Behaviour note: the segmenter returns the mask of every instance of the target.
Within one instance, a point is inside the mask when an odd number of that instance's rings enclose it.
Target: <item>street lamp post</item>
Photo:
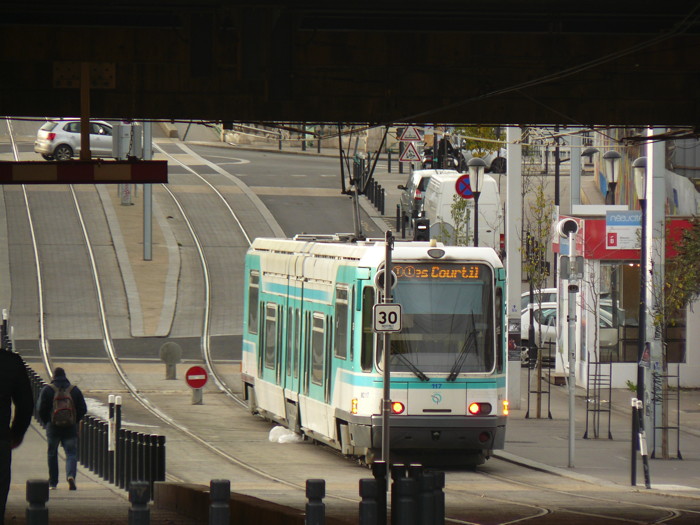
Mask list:
[[[646,487],[650,488],[649,472],[644,423],[645,397],[645,375],[643,366],[646,334],[646,300],[647,278],[647,261],[646,216],[647,206],[646,191],[647,187],[646,180],[647,172],[646,167],[647,157],[640,157],[633,162],[634,182],[642,214],[640,258],[640,300],[638,330],[637,383],[637,398],[635,402],[637,410],[636,428],[639,438],[639,445],[643,459],[645,483]],[[632,471],[632,485],[636,484],[636,473],[635,462],[633,456]]]
[[[471,189],[474,196],[475,209],[474,228],[474,246],[479,246],[479,214],[478,203],[483,184],[483,181],[486,164],[484,160],[478,157],[474,157],[469,160],[467,164],[469,172]]]
[[[621,156],[619,152],[615,151],[607,151],[603,156],[605,173],[608,180],[608,193],[610,197],[606,196],[606,201],[610,201],[609,204],[615,204],[615,190],[619,175]]]
[[[642,366],[642,362],[646,333],[646,291],[647,269],[646,210],[647,206],[646,197],[646,157],[640,157],[632,163],[634,175],[634,182],[642,214],[641,221],[641,241],[640,264],[640,300],[638,330],[638,362],[637,385],[637,398],[642,401],[644,400],[644,370]]]

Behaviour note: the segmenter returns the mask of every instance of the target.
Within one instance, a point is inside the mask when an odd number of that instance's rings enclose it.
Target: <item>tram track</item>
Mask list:
[[[256,475],[265,480],[286,486],[302,493],[305,489],[305,485],[270,473],[221,448],[214,445],[198,433],[191,430],[154,404],[144,392],[129,376],[120,362],[112,337],[107,316],[103,289],[88,230],[75,189],[69,185],[67,190],[70,194],[88,255],[92,283],[95,291],[98,308],[98,314],[103,346],[111,366],[130,397],[145,410],[164,424],[225,461]],[[206,283],[203,329],[201,338],[202,358],[215,379],[218,388],[232,400],[242,407],[246,406],[217,372],[210,350],[211,280],[202,241],[176,192],[162,185],[174,201],[186,223],[199,252]],[[40,339],[41,361],[50,377],[56,360],[52,357],[48,342],[49,336],[45,321],[45,282],[38,277],[37,281],[39,309]],[[34,241],[35,264],[38,269],[37,275],[41,276],[41,251],[36,238],[36,226],[32,220],[32,205],[24,187],[26,209],[32,237]],[[195,175],[225,203],[226,208],[242,229],[240,222],[220,191],[193,170],[187,169]],[[353,502],[357,500],[329,494],[328,497]],[[247,233],[243,232],[246,242],[250,241]],[[19,161],[19,156],[15,149],[15,159]],[[12,136],[9,122],[8,127]]]

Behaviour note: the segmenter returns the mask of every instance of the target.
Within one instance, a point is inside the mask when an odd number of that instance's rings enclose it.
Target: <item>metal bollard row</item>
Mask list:
[[[81,464],[103,479],[125,490],[129,490],[133,482],[146,482],[150,488],[149,493],[153,494],[153,482],[165,480],[165,436],[141,433],[121,428],[121,399],[117,395],[113,406],[110,396],[110,421],[105,421],[88,414],[81,423],[79,446],[79,460]]]
[[[359,525],[387,525],[387,475],[391,475],[392,482],[391,499],[391,525],[444,525],[445,520],[444,507],[444,491],[445,479],[444,472],[425,470],[421,464],[406,465],[402,464],[391,465],[390,472],[383,460],[372,464],[373,479],[360,479],[359,490],[361,500],[359,504]],[[325,525],[325,505],[322,500],[325,496],[325,479],[309,479],[306,483],[306,494],[308,501],[306,505],[306,525]]]
[[[436,472],[425,470],[420,464],[396,464],[391,466],[390,473],[392,479],[391,502],[391,525],[444,525],[444,472]],[[387,521],[386,495],[387,481],[387,465],[383,462],[375,462],[372,467],[374,479],[360,479],[360,492],[361,500],[359,508],[360,525],[386,525]]]

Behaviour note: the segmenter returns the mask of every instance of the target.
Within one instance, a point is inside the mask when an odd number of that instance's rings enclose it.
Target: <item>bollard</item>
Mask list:
[[[111,393],[108,398],[108,429],[107,452],[107,465],[106,472],[109,483],[114,484],[115,476],[115,471],[114,466],[116,446],[115,423],[115,396]]]
[[[133,431],[127,430],[125,434],[124,445],[124,487],[128,490],[130,483],[134,480],[133,476],[132,461],[132,443]]]
[[[160,436],[160,435],[156,437],[158,441],[157,443],[156,466],[156,475],[153,481],[165,481],[166,465],[166,440],[165,436]]]
[[[109,423],[101,420],[100,419],[99,424],[100,431],[99,434],[99,453],[98,458],[99,470],[99,474],[102,479],[108,479],[108,461],[107,463],[108,456],[107,452],[108,448],[108,431]]]
[[[325,525],[325,505],[322,500],[325,496],[325,480],[321,479],[308,479],[306,482],[306,496],[308,500],[306,507],[306,516],[305,525]]]
[[[146,466],[146,454],[147,442],[145,434],[139,432],[137,439],[138,454],[137,455],[137,463],[138,481],[147,481]]]
[[[402,477],[395,480],[393,487],[392,499],[394,503],[392,506],[392,525],[418,525],[417,518],[416,498],[417,494],[417,483],[416,479],[406,477]]]
[[[150,495],[148,482],[136,481],[130,484],[129,489],[129,500],[131,503],[128,514],[128,525],[149,525],[150,521],[150,511],[149,507]]]
[[[116,485],[123,490],[126,486],[125,479],[125,448],[126,434],[127,430],[120,428],[117,433],[116,473]]]
[[[78,448],[77,459],[80,465],[85,465],[85,438],[86,432],[85,428],[87,415],[78,423],[78,435],[79,439],[78,442]]]
[[[220,480],[210,480],[210,498],[209,521],[209,525],[228,525],[230,522],[230,501],[231,493],[229,480],[218,479]]]
[[[434,505],[434,525],[443,525],[445,520],[445,498],[443,490],[445,483],[445,474],[441,471],[433,472],[433,483]]]
[[[361,499],[359,506],[359,525],[378,525],[379,514],[378,497],[378,493],[379,485],[376,479],[360,479],[359,484],[359,492]]]
[[[374,461],[371,467],[373,476],[377,483],[378,488],[377,501],[379,511],[378,520],[378,525],[387,525],[387,490],[388,486],[387,479],[387,464],[383,461]]]
[[[391,496],[392,522],[394,524],[394,517],[395,513],[394,510],[397,506],[397,502],[396,500],[399,494],[397,487],[397,480],[405,477],[406,473],[406,465],[398,463],[391,465],[390,469],[390,473],[392,481]]]
[[[85,465],[88,470],[93,471],[94,467],[93,461],[94,459],[93,440],[94,420],[94,416],[86,416],[86,420],[85,451]]]
[[[419,522],[423,525],[437,525],[435,518],[434,485],[434,474],[431,472],[423,472],[419,482],[419,492],[417,497]]]
[[[98,427],[99,423],[96,417],[93,417],[92,422],[90,434],[90,456],[91,470],[95,473],[97,473],[98,467],[98,433],[99,435]]]
[[[115,398],[114,425],[114,456],[113,460],[114,478],[114,483],[118,485],[119,472],[120,466],[120,440],[121,430],[122,408],[122,397],[117,395]]]
[[[154,494],[154,483],[156,475],[157,441],[158,436],[154,434],[146,435],[146,444],[147,448],[146,461],[146,479],[149,483],[151,494]]]
[[[420,489],[423,476],[423,467],[421,464],[413,463],[407,466],[407,476],[410,478],[415,480],[416,490],[416,495],[414,499],[416,507],[415,510],[416,516],[421,516],[422,514],[421,500],[419,496],[420,494]],[[430,521],[429,523],[421,523],[421,525],[429,525]]]
[[[48,480],[35,480],[27,480],[26,485],[26,499],[29,504],[26,510],[26,525],[48,525],[48,509],[45,505],[49,498],[49,484]]]

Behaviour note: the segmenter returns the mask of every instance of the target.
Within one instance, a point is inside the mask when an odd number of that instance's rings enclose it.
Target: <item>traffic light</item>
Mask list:
[[[414,235],[413,240],[418,241],[430,241],[430,220],[423,218],[416,218],[414,225]]]

